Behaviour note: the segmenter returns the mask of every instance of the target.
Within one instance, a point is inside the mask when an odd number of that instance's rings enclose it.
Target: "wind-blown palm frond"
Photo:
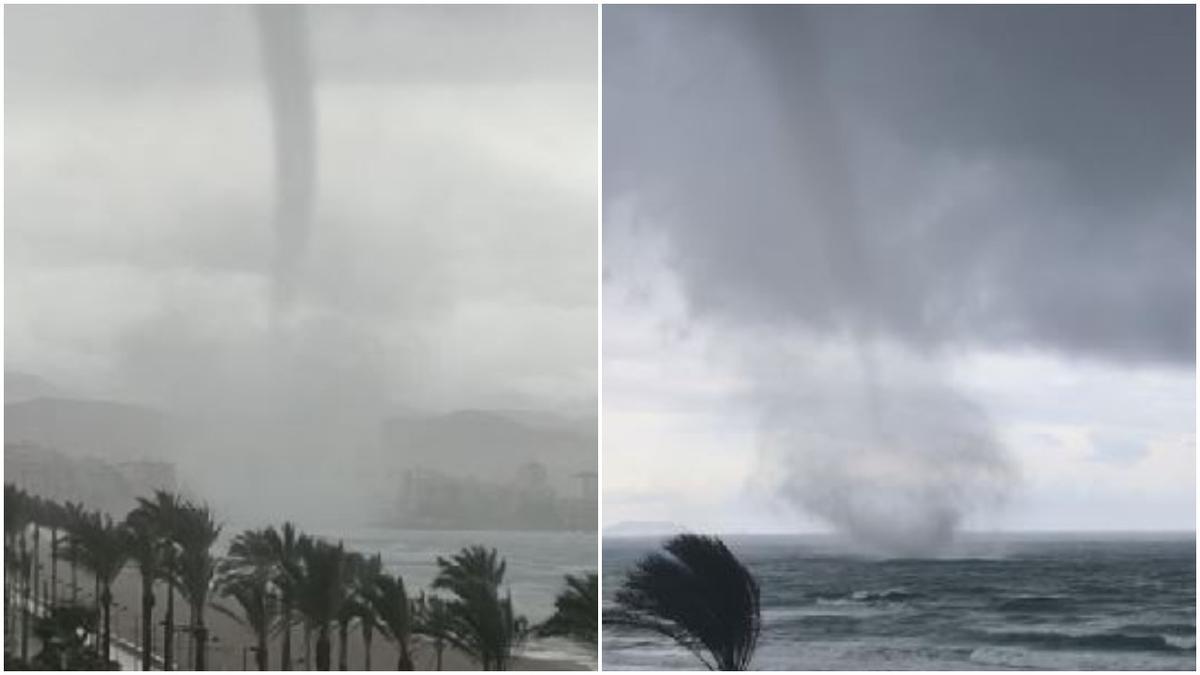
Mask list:
[[[230,544],[228,555],[220,564],[218,586],[222,595],[235,599],[241,610],[240,615],[218,605],[214,607],[219,611],[231,616],[252,630],[256,637],[256,665],[260,671],[269,669],[268,637],[276,625],[278,611],[274,589],[280,588],[282,571],[275,545],[278,535],[273,528],[247,530],[237,535]],[[291,626],[280,626],[286,630]]]
[[[296,607],[304,617],[309,626],[316,630],[317,638],[315,659],[318,670],[329,670],[331,660],[330,627],[337,619],[349,594],[349,580],[347,558],[344,548],[340,543],[336,546],[321,540],[301,540],[310,542],[300,546],[301,572],[295,595]]]
[[[309,538],[305,535],[299,534],[292,523],[286,522],[278,530],[273,526],[261,531],[261,542],[256,542],[247,547],[245,551],[246,555],[255,557],[266,552],[268,560],[274,567],[274,574],[272,580],[279,593],[280,605],[280,619],[277,625],[283,636],[280,647],[280,666],[283,671],[291,670],[291,639],[294,620],[293,611],[295,603],[294,598],[302,572],[301,551],[307,548]],[[265,547],[266,551],[260,550],[259,544]]]
[[[154,516],[139,505],[127,515],[124,523],[126,532],[130,558],[136,563],[141,577],[141,640],[143,644],[151,644],[153,630],[154,583],[169,576],[167,549],[170,545]],[[150,670],[153,664],[151,650],[142,650],[141,663],[143,670]]]
[[[212,552],[212,548],[220,534],[221,529],[207,506],[185,503],[179,511],[171,537],[178,547],[178,556],[175,562],[177,580],[179,587],[191,606],[191,623],[196,640],[194,669],[200,671],[206,670],[206,654],[207,630],[205,626],[205,612],[218,568],[218,561]]]
[[[102,657],[107,660],[111,638],[110,622],[112,598],[111,585],[124,566],[129,556],[128,534],[122,526],[113,523],[112,518],[96,513],[73,516],[68,525],[66,537],[59,542],[66,557],[91,571],[97,583],[97,607],[102,617],[102,629],[100,647]]]
[[[178,546],[173,539],[173,534],[177,528],[181,513],[185,505],[182,499],[176,494],[162,490],[156,490],[151,498],[139,497],[136,510],[142,513],[144,518],[150,521],[163,539],[163,569],[162,578],[166,583],[166,599],[163,618],[161,624],[163,637],[161,654],[168,660],[167,669],[172,669],[176,633],[175,604],[179,553]]]
[[[257,641],[255,652],[256,665],[260,671],[269,670],[269,658],[267,638],[276,616],[276,604],[275,599],[270,592],[266,575],[246,575],[223,578],[218,588],[222,596],[232,598],[237,604],[241,613],[230,610],[221,604],[212,605],[219,612],[230,617],[252,631]]]
[[[372,670],[372,647],[374,632],[382,628],[371,600],[374,588],[379,578],[384,574],[382,556],[378,553],[370,557],[362,557],[355,568],[354,579],[355,614],[360,621],[360,628],[364,645],[363,654],[363,670]]]
[[[514,612],[511,596],[500,597],[500,590],[507,564],[494,550],[472,545],[448,559],[437,557],[439,572],[433,583],[433,588],[449,591],[454,597],[446,603],[451,620],[448,638],[452,644],[474,656],[484,670],[506,670],[514,650],[525,640],[529,623]]]
[[[477,545],[466,547],[448,559],[437,557],[439,573],[434,583],[435,587],[454,591],[465,586],[480,583],[497,589],[502,584],[506,569],[506,561],[499,558],[497,550]]]
[[[414,604],[414,618],[413,633],[425,637],[431,641],[435,654],[435,670],[442,670],[443,655],[446,645],[451,643],[454,618],[451,614],[447,601],[435,595],[427,596],[423,593]]]
[[[555,598],[556,611],[549,619],[538,626],[536,630],[539,635],[548,636],[561,636],[595,646],[598,641],[597,615],[598,611],[598,577],[594,572],[578,577],[569,574],[565,576],[566,588]]]
[[[266,584],[255,583],[254,578],[246,577],[223,581],[217,586],[219,596],[235,600],[238,607],[238,612],[220,604],[213,604],[212,607],[219,613],[232,619],[239,624],[256,632],[259,626],[269,627],[274,617],[272,598]]]
[[[380,573],[369,590],[366,598],[385,638],[396,645],[399,655],[397,669],[402,671],[413,670],[410,645],[411,636],[414,628],[412,607],[401,575],[391,576],[385,573]]]
[[[711,670],[745,670],[749,668],[760,632],[759,588],[755,579],[719,538],[687,534],[676,536],[664,545],[665,553],[654,553],[642,558],[628,574],[615,596],[617,608],[605,613],[605,623],[654,631],[672,639],[695,655]]]
[[[10,483],[5,485],[4,500],[4,529],[6,538],[14,537],[22,533],[32,520],[33,516],[32,509],[32,503],[27,493]]]

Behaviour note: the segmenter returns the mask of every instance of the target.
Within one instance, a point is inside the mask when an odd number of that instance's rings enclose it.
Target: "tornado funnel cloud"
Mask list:
[[[294,5],[260,5],[253,8],[260,38],[262,60],[272,125],[275,162],[274,176],[275,196],[274,225],[276,244],[272,274],[271,304],[276,313],[287,310],[292,303],[301,267],[307,250],[312,227],[312,214],[316,188],[315,107],[311,67],[304,7]]]

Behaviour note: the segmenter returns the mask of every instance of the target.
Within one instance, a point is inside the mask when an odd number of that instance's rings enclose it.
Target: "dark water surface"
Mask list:
[[[930,559],[900,559],[851,554],[833,538],[812,536],[729,536],[725,540],[758,577],[762,589],[763,631],[754,665],[759,669],[1113,669],[1196,670],[1195,535],[981,535],[965,538],[952,555]],[[605,628],[602,660],[605,669],[694,669],[698,664],[689,654],[654,635]],[[661,541],[652,537],[604,540],[604,602],[609,603],[625,569]]]

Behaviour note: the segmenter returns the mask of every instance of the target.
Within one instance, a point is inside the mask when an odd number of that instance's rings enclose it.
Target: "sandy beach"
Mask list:
[[[205,616],[205,622],[209,630],[208,670],[255,670],[254,654],[249,649],[256,643],[253,633],[234,619],[212,605],[223,605],[237,615],[236,605],[214,597]],[[113,585],[112,629],[115,636],[135,644],[140,640],[141,602],[140,578],[135,566],[128,565]],[[399,651],[377,632],[372,642],[370,670],[395,670]],[[549,670],[590,670],[581,664],[565,661],[518,657],[511,664],[510,670],[542,671]],[[358,627],[351,627],[347,647],[349,670],[366,670],[364,642]],[[442,670],[478,670],[480,665],[464,653],[448,648],[443,655]],[[435,670],[435,656],[432,645],[414,637],[413,659],[418,670]],[[162,621],[166,604],[165,588],[158,583],[154,616],[156,650],[162,648]],[[303,630],[296,626],[292,636],[293,670],[311,670],[305,659]],[[189,640],[185,633],[176,636],[177,669],[188,670],[191,662]],[[79,601],[86,603],[93,602],[93,578],[81,569],[79,573]],[[58,572],[60,598],[70,597],[70,565],[60,561]],[[271,638],[269,668],[279,670],[281,638],[277,635]],[[175,622],[179,624],[187,621],[188,605],[178,593],[175,600]],[[48,531],[42,537],[45,581],[49,581]],[[338,643],[335,631],[332,641],[333,668],[338,669]]]

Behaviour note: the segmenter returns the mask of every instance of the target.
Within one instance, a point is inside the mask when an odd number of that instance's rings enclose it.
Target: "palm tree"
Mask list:
[[[338,670],[348,670],[348,651],[349,631],[351,623],[357,620],[362,627],[366,649],[370,650],[370,629],[375,620],[374,614],[369,598],[370,588],[375,576],[381,573],[382,562],[379,556],[368,558],[357,552],[351,552],[346,555],[348,592],[337,620],[338,632]],[[370,670],[370,657],[368,651],[366,669]]]
[[[35,495],[30,496],[32,535],[32,593],[33,597],[32,602],[33,611],[37,613],[39,605],[39,599],[41,559],[41,531],[45,516],[45,500]]]
[[[157,490],[151,498],[139,498],[137,508],[145,512],[147,518],[151,520],[164,539],[163,546],[163,579],[166,583],[167,599],[163,624],[163,654],[164,670],[173,670],[175,623],[174,614],[175,590],[177,579],[179,550],[171,535],[177,528],[184,505],[180,497],[167,491]]]
[[[190,624],[195,638],[194,670],[204,671],[206,667],[207,630],[205,624],[205,611],[216,573],[218,561],[211,551],[222,529],[216,523],[208,507],[185,502],[179,512],[175,528],[169,534],[179,550],[176,566],[176,579],[181,591],[190,604],[191,616]]]
[[[20,623],[20,657],[23,662],[28,662],[29,626],[29,599],[28,595],[30,563],[27,547],[27,529],[33,518],[32,503],[28,494],[11,484],[5,484],[5,507],[4,520],[6,548],[6,565],[10,561],[14,568],[14,581],[6,598],[10,614],[12,604],[16,603],[19,607]],[[6,621],[6,628],[11,624]]]
[[[653,553],[642,558],[626,576],[615,597],[617,608],[605,613],[605,623],[653,631],[668,637],[691,652],[710,670],[745,670],[749,668],[760,632],[759,586],[753,576],[717,537],[684,534],[674,537],[665,544],[663,553]]]
[[[375,579],[368,596],[373,612],[385,637],[396,646],[399,654],[396,670],[403,671],[415,670],[411,655],[411,637],[413,633],[413,611],[401,575],[392,576],[381,572]]]
[[[270,587],[280,588],[280,564],[276,554],[275,545],[278,535],[273,528],[243,531],[231,543],[227,559],[222,563],[222,593],[234,598],[242,608],[244,618],[238,619],[255,632],[258,642],[258,651],[256,658],[260,670],[267,670],[269,662],[267,636],[275,618],[275,598]],[[283,626],[285,637],[290,630],[290,616]]]
[[[415,613],[416,619],[413,630],[414,634],[423,636],[432,641],[435,655],[435,669],[440,671],[442,667],[444,650],[450,639],[453,618],[445,600],[435,595],[426,596],[423,592],[415,604]]]
[[[271,593],[267,574],[257,575],[231,575],[223,578],[219,585],[220,593],[235,600],[241,610],[241,614],[234,613],[219,605],[215,606],[217,610],[231,617],[252,631],[256,638],[255,660],[259,671],[269,671],[268,635],[276,614],[275,599]]]
[[[263,543],[274,570],[273,582],[280,593],[282,642],[281,647],[281,670],[288,671],[292,669],[291,652],[291,642],[296,589],[301,573],[301,551],[309,546],[309,537],[297,533],[294,525],[286,521],[278,531],[273,526],[263,531]]]
[[[315,659],[317,670],[331,670],[331,652],[330,627],[339,617],[349,594],[347,557],[341,542],[336,546],[321,540],[312,540],[311,545],[301,547],[302,565],[296,596],[297,607],[306,620],[307,627],[317,633]]]
[[[372,651],[373,633],[379,625],[371,599],[372,593],[378,578],[384,574],[381,554],[377,554],[371,557],[363,559],[357,569],[354,581],[355,585],[355,592],[358,598],[360,625],[364,647],[364,670],[369,672],[372,668]]]
[[[515,649],[524,639],[527,627],[526,619],[515,614],[510,596],[500,597],[499,590],[507,566],[494,549],[489,550],[479,546],[465,548],[449,559],[437,558],[439,572],[433,583],[433,588],[447,590],[455,597],[447,603],[452,624],[448,636],[451,643],[475,657],[483,670],[506,670]]]
[[[77,522],[86,517],[86,512],[81,503],[67,501],[64,505],[63,520],[63,530],[69,530],[72,524]],[[78,583],[77,567],[78,565],[76,561],[72,559],[67,559],[70,567],[71,599],[72,604],[78,604],[78,595],[80,587]]]
[[[124,566],[129,556],[128,536],[123,527],[113,523],[112,518],[96,512],[71,524],[63,543],[66,555],[91,571],[99,588],[97,599],[102,618],[102,626],[99,650],[104,661],[109,659],[111,640],[111,608],[112,600],[111,585]]]
[[[50,568],[50,596],[48,600],[50,605],[56,604],[58,599],[58,545],[60,532],[64,525],[65,521],[64,507],[56,501],[46,500],[43,507],[44,511],[43,517],[45,525],[50,528],[51,533],[50,550],[51,563]]]
[[[143,505],[139,505],[127,514],[125,521],[129,554],[138,567],[141,583],[141,669],[147,671],[152,669],[153,609],[155,604],[154,583],[167,577],[167,547],[171,545],[165,539],[154,514]]]
[[[589,573],[580,577],[565,575],[566,588],[555,598],[555,613],[546,621],[537,627],[538,634],[545,636],[563,636],[593,646],[597,646],[598,636],[597,616],[598,604],[598,579],[596,573]]]

